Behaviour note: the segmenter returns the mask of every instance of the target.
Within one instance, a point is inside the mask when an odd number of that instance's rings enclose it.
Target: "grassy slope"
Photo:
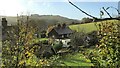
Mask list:
[[[94,23],[87,23],[89,24],[84,24],[74,25],[68,26],[73,30],[74,30],[78,32],[83,31],[87,33],[92,31],[97,30],[97,29]]]
[[[62,59],[58,60],[62,62],[62,66],[93,66],[93,65],[89,59],[86,59],[84,55],[79,53],[74,53],[76,54],[71,54],[64,56]]]
[[[100,23],[102,22],[93,22],[91,23],[84,24],[72,25],[68,26],[73,30],[77,31],[78,32],[84,31],[86,33],[93,32],[91,31],[96,31],[97,30],[97,26],[96,28],[95,23],[99,24]],[[116,20],[107,20],[110,22],[114,22]],[[106,21],[101,21],[104,22]]]

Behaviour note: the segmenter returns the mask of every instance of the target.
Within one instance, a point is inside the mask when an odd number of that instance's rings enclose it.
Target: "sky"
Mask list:
[[[32,14],[47,15],[58,15],[66,17],[73,19],[82,19],[84,17],[88,17],[70,4],[69,5],[68,0],[58,0],[60,1],[56,0],[0,0],[0,15],[9,16],[17,16],[17,14],[21,15],[24,14],[28,14],[28,15]],[[97,16],[95,17],[100,17],[100,10],[102,10],[101,7],[107,7],[112,6],[116,8],[118,8],[118,0],[69,0],[72,2],[80,8],[85,11],[92,15]],[[107,10],[111,13],[111,15],[115,16],[117,14],[116,10],[111,8],[112,9]],[[108,17],[105,13],[104,17]]]

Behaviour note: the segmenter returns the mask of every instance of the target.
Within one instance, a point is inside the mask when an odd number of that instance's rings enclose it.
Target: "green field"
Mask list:
[[[82,54],[78,53],[73,53],[75,54],[71,54],[65,55],[62,59],[58,60],[61,61],[63,67],[64,66],[93,66],[93,65],[89,59],[85,59],[87,58]]]
[[[85,33],[89,33],[89,32],[96,31],[98,27],[98,24],[106,22],[106,21],[102,21],[102,22],[92,22],[92,23],[87,23],[87,24],[77,24],[77,25],[70,25],[69,28],[71,28],[73,30],[77,31],[77,32],[85,32]],[[115,22],[116,20],[106,20],[110,22]],[[95,25],[95,24],[97,24]],[[97,25],[97,26],[96,25]]]

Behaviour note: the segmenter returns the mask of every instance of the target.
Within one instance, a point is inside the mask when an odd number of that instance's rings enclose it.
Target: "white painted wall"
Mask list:
[[[55,39],[56,42],[62,41],[63,45],[63,47],[68,47],[71,46],[67,44],[72,40],[68,39]]]

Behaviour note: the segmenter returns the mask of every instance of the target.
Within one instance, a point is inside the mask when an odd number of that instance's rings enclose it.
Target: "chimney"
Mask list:
[[[62,25],[62,28],[66,28],[66,24],[64,22]]]
[[[2,18],[2,26],[3,28],[7,27],[7,22],[6,18]]]
[[[57,27],[59,30],[61,28],[61,24],[58,24]]]

